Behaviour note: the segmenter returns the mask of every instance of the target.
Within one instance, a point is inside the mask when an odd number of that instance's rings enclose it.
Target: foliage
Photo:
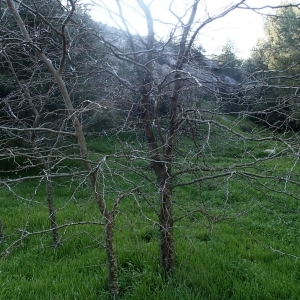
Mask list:
[[[298,63],[300,59],[299,44],[299,35],[300,15],[298,9],[290,6],[291,7],[281,7],[276,10],[276,14],[268,17],[265,22],[265,29],[266,39],[259,41],[253,52],[251,61],[257,70],[263,70],[264,74],[260,71],[258,76],[268,82],[270,86],[264,96],[266,100],[265,109],[270,110],[266,123],[272,126],[275,125],[282,131],[288,126],[296,130],[300,128],[299,118],[300,114],[299,109],[298,84],[299,71],[300,71]]]
[[[242,60],[237,57],[235,53],[236,53],[236,47],[233,41],[229,40],[228,40],[226,44],[222,47],[222,51],[220,55],[215,56],[215,60],[217,61],[219,66],[221,69],[223,74],[231,78],[232,78],[238,82],[242,82],[244,79],[243,71],[241,68],[242,64]]]
[[[286,8],[278,8],[275,16],[268,17],[265,22],[265,32],[267,36],[267,40],[263,43],[261,47],[264,47],[263,57],[269,69],[280,70],[288,70],[288,74],[294,75],[299,73],[299,68],[295,63],[300,60],[299,45],[299,36],[300,14],[298,9],[293,7]]]
[[[19,44],[22,39],[18,32],[18,27],[14,19],[4,13],[0,27],[0,31],[3,38],[2,42],[5,47],[0,54],[0,93],[1,117],[5,118],[6,126],[11,122],[15,122],[12,112],[18,117],[20,122],[24,122],[27,126],[33,123],[35,116],[33,106],[29,104],[30,100],[42,117],[39,122],[52,126],[56,124],[60,126],[61,119],[65,118],[59,90],[55,85],[52,78],[44,65],[26,43],[21,48]],[[102,77],[95,73],[95,61],[99,61],[105,56],[105,52],[95,37],[102,28],[93,21],[84,9],[79,7],[71,23],[66,25],[68,36],[68,49],[66,62],[64,66],[64,79],[75,106],[85,109],[91,101],[100,101],[102,94],[103,86]],[[25,0],[19,8],[20,15],[23,19],[29,34],[33,40],[47,56],[54,66],[59,66],[63,50],[61,46],[61,37],[58,29],[65,17],[68,9],[55,0],[42,2],[37,6],[34,0]],[[26,100],[19,90],[22,86],[27,87],[26,94]]]

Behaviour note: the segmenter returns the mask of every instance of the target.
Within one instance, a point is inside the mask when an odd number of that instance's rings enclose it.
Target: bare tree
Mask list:
[[[49,216],[54,245],[59,243],[58,230],[69,224],[57,225],[51,185],[55,177],[80,177],[82,181],[89,180],[93,195],[103,220],[105,236],[105,244],[108,266],[109,287],[112,297],[116,298],[119,293],[117,262],[114,240],[114,228],[120,202],[127,196],[132,196],[144,217],[152,223],[158,224],[160,235],[160,264],[165,271],[171,272],[175,267],[174,223],[201,213],[205,218],[203,225],[211,232],[215,224],[225,219],[238,217],[249,210],[235,211],[231,202],[231,186],[235,184],[244,189],[258,187],[265,193],[272,191],[298,200],[299,196],[293,192],[300,182],[291,175],[299,159],[299,134],[295,133],[291,138],[287,133],[290,128],[283,132],[254,124],[241,131],[239,125],[247,118],[264,124],[262,115],[267,115],[277,107],[267,108],[262,105],[269,101],[263,92],[271,87],[263,71],[243,70],[244,78],[240,83],[222,73],[214,61],[207,59],[197,48],[197,36],[205,26],[239,8],[249,9],[245,0],[236,2],[215,15],[206,14],[204,19],[198,20],[198,14],[201,9],[199,0],[192,1],[184,11],[176,12],[175,1],[169,1],[166,12],[175,20],[167,38],[157,41],[154,29],[156,21],[152,14],[154,1],[137,0],[133,6],[134,11],[142,16],[148,30],[146,37],[132,32],[130,21],[125,17],[126,3],[120,0],[115,0],[116,10],[109,9],[104,1],[99,1],[100,8],[114,19],[123,30],[108,27],[107,32],[100,32],[75,20],[76,0],[68,0],[65,6],[59,1],[59,13],[52,9],[48,15],[34,2],[5,0],[5,13],[14,19],[19,29],[9,31],[9,24],[2,25],[10,34],[3,39],[7,48],[0,52],[16,86],[1,99],[5,114],[1,115],[0,129],[5,138],[5,152],[0,158],[23,156],[27,161],[19,167],[24,169],[32,164],[42,171],[37,175],[1,181],[9,190],[10,184],[32,178],[46,181]],[[118,140],[121,151],[95,159],[90,158],[84,130],[85,115],[97,113],[102,107],[115,109],[122,113],[122,126],[113,129],[116,136],[121,132],[129,131],[135,133],[137,140],[133,145]],[[101,103],[85,98],[75,99],[73,92],[79,86],[72,83],[72,79],[92,88],[103,98]],[[92,33],[97,40],[83,50],[89,58],[81,64],[74,58],[83,41],[75,38],[83,33]],[[222,200],[215,205],[200,192],[204,186],[214,188],[223,186]],[[30,27],[24,11],[42,22],[52,38],[41,39],[37,23]],[[278,171],[272,163],[288,154],[291,158],[291,166],[284,172]],[[99,179],[99,174],[105,181],[105,176],[112,178],[110,185],[113,201],[108,206],[105,186]],[[69,160],[81,161],[83,168],[65,170],[64,163]],[[130,187],[123,191],[115,190],[115,178],[122,178]],[[141,180],[138,186],[124,175],[128,171],[138,175]],[[27,143],[27,147],[14,147],[9,143],[17,137]],[[215,158],[217,151],[229,155],[231,159],[226,163]],[[145,206],[155,210],[158,219],[152,220],[144,211]],[[185,188],[196,191],[198,199],[181,195]],[[29,233],[24,230],[20,239],[50,230]],[[115,166],[104,171],[109,158],[114,159]],[[22,59],[17,62],[10,47],[15,49]],[[47,105],[55,101],[56,109],[48,110]],[[100,59],[96,51],[105,52],[105,59]],[[54,173],[54,167],[63,168]],[[95,77],[105,75],[100,80]],[[235,158],[235,149],[239,154]]]
[[[252,9],[243,1],[238,1],[213,16],[207,14],[205,20],[197,21],[197,15],[200,9],[199,1],[193,1],[183,13],[176,12],[175,1],[170,1],[166,10],[176,21],[166,41],[155,41],[154,20],[152,13],[153,2],[138,0],[129,8],[125,1],[115,0],[115,10],[108,8],[104,1],[93,1],[102,9],[113,18],[119,27],[125,29],[125,33],[120,31],[120,41],[116,43],[113,39],[103,37],[103,42],[116,60],[127,65],[130,72],[123,74],[120,67],[113,71],[110,63],[103,67],[132,93],[131,107],[141,124],[149,151],[147,155],[156,178],[156,183],[160,196],[160,206],[158,214],[160,233],[160,263],[163,269],[169,272],[175,268],[175,255],[173,235],[174,221],[183,217],[174,217],[174,203],[173,191],[183,186],[200,186],[213,180],[222,182],[226,191],[226,199],[220,211],[212,215],[202,203],[194,209],[182,208],[186,216],[196,212],[201,212],[206,215],[210,228],[225,217],[228,211],[230,182],[242,178],[246,181],[258,180],[262,182],[271,177],[244,170],[254,167],[259,169],[260,164],[282,154],[288,149],[298,158],[297,151],[291,143],[273,132],[265,137],[265,132],[251,134],[238,132],[235,124],[231,124],[229,114],[237,114],[237,123],[247,117],[260,118],[253,104],[267,86],[263,80],[252,73],[244,76],[244,81],[239,83],[225,75],[221,74],[215,62],[209,61],[201,54],[195,52],[197,35],[207,25],[237,9]],[[245,155],[250,161],[216,167],[213,158],[211,136],[215,129],[223,131],[226,136],[231,136],[230,141],[220,138],[220,143],[228,146],[243,147],[240,142],[245,145],[254,141],[261,144],[276,141],[275,147],[281,149],[278,153],[258,158],[255,149],[245,146]],[[143,16],[148,31],[146,36],[141,36],[133,30],[130,20],[125,17],[127,9],[131,9]],[[184,140],[188,136],[196,149],[185,149]],[[199,94],[212,100],[206,104],[201,102]],[[160,109],[162,104],[168,108],[164,115]],[[261,114],[269,113],[262,108]]]
[[[183,82],[188,80],[193,81],[200,88],[201,84],[196,77],[190,76],[184,69],[185,64],[188,62],[193,45],[198,33],[205,25],[210,23],[214,20],[224,16],[241,5],[244,1],[240,1],[238,4],[231,6],[223,12],[212,18],[209,18],[195,28],[195,20],[198,8],[199,1],[194,1],[187,11],[184,12],[185,16],[189,14],[186,22],[183,21],[182,17],[173,11],[173,2],[170,3],[169,10],[177,20],[177,24],[167,43],[161,44],[159,50],[155,41],[154,22],[151,11],[151,5],[141,0],[136,1],[136,2],[145,19],[148,30],[147,36],[137,38],[131,33],[129,20],[126,20],[124,16],[124,7],[121,1],[116,1],[118,12],[114,12],[126,29],[126,41],[130,50],[129,52],[124,52],[119,48],[111,47],[109,42],[106,43],[112,52],[118,59],[132,64],[138,83],[136,87],[136,91],[139,95],[140,116],[143,126],[145,137],[149,148],[152,166],[156,176],[157,184],[160,194],[160,201],[161,205],[159,215],[161,257],[160,261],[163,268],[167,271],[171,271],[175,266],[173,231],[174,222],[173,211],[173,162],[175,154],[175,147],[182,121],[179,118],[181,111],[177,108],[181,105],[180,100],[184,86]],[[166,74],[161,78],[156,78],[155,73],[155,64],[158,59],[165,56],[164,50],[174,37],[175,33],[180,32],[177,38],[178,42],[178,52],[172,57],[174,66],[173,70]],[[158,113],[158,108],[157,103],[164,97],[169,106],[168,121],[163,133],[162,121]],[[153,127],[156,126],[157,130]]]
[[[46,182],[47,198],[53,243],[56,247],[59,243],[58,231],[59,227],[56,220],[52,188],[52,177],[65,175],[60,174],[52,175],[52,169],[63,161],[70,159],[76,159],[82,162],[84,171],[71,172],[65,176],[73,176],[80,173],[89,178],[92,191],[99,210],[105,221],[105,242],[108,261],[109,287],[112,296],[116,297],[119,292],[117,273],[117,263],[114,242],[114,231],[115,215],[120,201],[130,193],[123,193],[118,195],[111,210],[107,208],[97,177],[101,163],[94,164],[89,158],[86,140],[82,124],[78,116],[86,110],[77,110],[74,106],[68,88],[65,74],[66,60],[70,61],[70,70],[76,75],[75,66],[72,62],[70,50],[76,41],[69,39],[70,33],[70,23],[76,24],[79,31],[81,26],[74,21],[75,1],[68,1],[66,6],[60,3],[44,14],[44,6],[36,6],[34,2],[13,1],[7,0],[5,14],[11,14],[20,30],[7,31],[7,36],[4,41],[8,45],[7,49],[14,48],[19,56],[20,62],[13,61],[16,57],[4,50],[3,54],[5,63],[9,67],[14,81],[17,85],[16,92],[12,91],[4,98],[3,105],[7,114],[1,125],[1,130],[5,134],[8,147],[10,139],[17,135],[18,140],[22,139],[30,144],[30,149],[7,148],[8,154],[3,158],[19,156],[25,157],[27,164],[20,166],[25,169],[29,165],[40,167],[43,171],[41,175],[30,176],[33,178],[45,178]],[[66,150],[73,147],[72,143],[68,145],[61,144],[69,137],[76,139],[80,156],[69,157]],[[44,31],[50,32],[55,38],[43,44]],[[48,112],[47,107],[54,104],[59,107],[54,110]],[[34,15],[33,24],[27,24],[31,21],[25,14]],[[62,101],[51,102],[55,97],[62,98]],[[16,65],[22,67],[16,71]],[[28,77],[28,81],[23,81],[24,77]],[[26,175],[22,180],[31,177]],[[56,118],[50,118],[53,113]],[[36,19],[40,21],[40,27]],[[74,129],[72,133],[70,125]],[[41,143],[44,139],[47,143]],[[88,106],[91,101],[87,101]],[[4,180],[4,184],[8,185]]]

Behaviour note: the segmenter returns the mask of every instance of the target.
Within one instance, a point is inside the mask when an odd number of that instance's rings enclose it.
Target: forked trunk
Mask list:
[[[114,247],[114,238],[113,234],[114,222],[114,214],[106,211],[104,200],[101,195],[95,172],[93,172],[92,167],[88,159],[88,151],[84,133],[80,122],[76,115],[76,111],[73,106],[71,99],[61,74],[63,70],[67,51],[67,40],[64,29],[66,25],[71,18],[75,10],[75,1],[70,1],[71,6],[71,10],[65,19],[61,28],[61,33],[63,45],[63,52],[59,69],[55,69],[50,59],[42,51],[37,48],[31,38],[23,21],[14,5],[12,0],[6,0],[9,8],[20,28],[26,42],[30,45],[35,53],[48,69],[55,79],[65,103],[65,107],[72,121],[75,132],[74,134],[77,139],[84,169],[90,174],[89,176],[94,193],[95,199],[101,212],[104,216],[106,220],[105,233],[106,247],[109,269],[109,287],[112,297],[116,298],[119,293],[117,275],[117,264],[116,255]],[[50,215],[55,216],[55,215],[50,212]],[[54,223],[56,223],[54,218]]]

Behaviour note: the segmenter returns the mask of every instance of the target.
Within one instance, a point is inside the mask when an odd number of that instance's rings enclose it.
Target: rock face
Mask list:
[[[199,52],[192,50],[186,62],[182,71],[182,76],[185,80],[187,85],[196,89],[198,93],[206,95],[216,99],[223,93],[230,94],[236,92],[239,84],[232,78],[224,75],[215,61],[209,59]],[[102,26],[103,30],[104,40],[109,42],[114,53],[110,54],[106,63],[116,75],[122,76],[126,73],[131,77],[134,71],[134,65],[128,61],[134,57],[130,50],[128,39],[124,31],[108,26]],[[153,50],[154,58],[152,62],[153,71],[152,77],[156,86],[166,79],[171,80],[176,69],[176,59],[178,51],[178,45],[169,43],[165,44],[161,42],[156,42]],[[146,41],[141,37],[137,36],[133,36],[133,40],[135,45],[138,58],[141,65],[146,65],[145,47]],[[121,57],[128,59],[127,62],[119,58]]]

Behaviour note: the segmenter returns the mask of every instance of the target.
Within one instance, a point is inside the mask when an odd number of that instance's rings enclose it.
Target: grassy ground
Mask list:
[[[155,210],[159,207],[157,191],[151,182],[152,176],[147,163],[142,161],[126,162],[117,159],[102,166],[106,175],[105,179],[99,177],[109,207],[118,193],[135,185],[143,185],[144,197],[126,197],[120,204],[116,227],[116,243],[118,259],[121,299],[299,299],[300,293],[300,251],[299,247],[300,237],[299,201],[281,192],[285,189],[299,197],[299,191],[293,186],[279,180],[275,183],[267,178],[259,182],[247,177],[237,176],[208,180],[193,186],[179,186],[174,190],[175,236],[177,266],[173,275],[167,277],[159,268],[159,237]],[[97,223],[102,221],[89,189],[88,182],[72,176],[69,180],[54,179],[54,197],[59,225],[87,221],[95,223],[67,226],[59,230],[62,245],[54,250],[51,246],[51,235],[47,233],[32,235],[8,248],[15,241],[28,232],[32,233],[48,228],[44,182],[31,180],[10,186],[15,194],[2,186],[0,193],[0,213],[5,239],[0,245],[0,251],[9,250],[0,260],[0,299],[108,299],[106,254],[103,244],[103,226]],[[210,149],[203,148],[202,154],[212,166],[217,167],[250,161],[254,154],[258,159],[263,149],[274,147],[272,143],[246,143],[236,140],[228,140],[219,130],[211,133]],[[299,180],[300,169],[291,156],[283,156],[274,160],[259,162],[244,170],[259,174],[265,172],[282,174],[291,169],[294,180]],[[104,137],[90,142],[93,159],[97,160],[104,154],[112,154],[134,140],[129,134],[116,143],[112,138]],[[187,174],[176,179],[175,183],[192,180],[196,174]],[[138,174],[130,170],[133,165],[139,168]],[[180,170],[182,164],[178,163],[175,170]],[[189,153],[191,159],[197,154]]]

